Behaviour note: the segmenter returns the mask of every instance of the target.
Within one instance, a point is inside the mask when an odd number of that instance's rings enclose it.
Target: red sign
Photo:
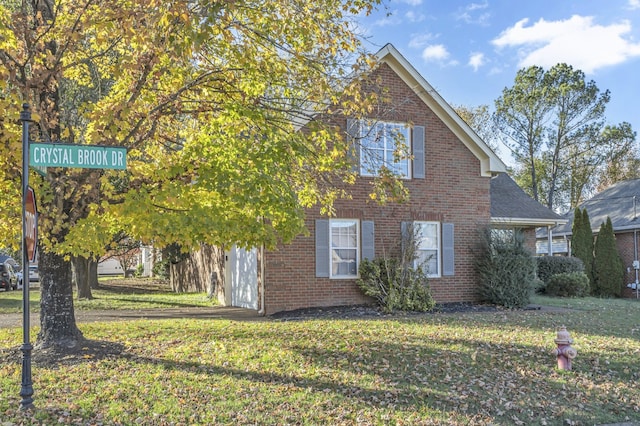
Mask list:
[[[35,193],[31,187],[28,187],[25,203],[25,207],[26,235],[25,237],[26,243],[27,254],[29,262],[35,262],[37,245],[37,211]]]

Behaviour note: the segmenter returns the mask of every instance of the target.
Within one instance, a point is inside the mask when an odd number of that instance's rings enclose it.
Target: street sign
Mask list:
[[[123,147],[99,146],[56,143],[31,143],[29,147],[30,158],[29,165],[33,167],[62,167],[108,169],[126,169],[126,155],[127,149]]]
[[[25,226],[26,233],[25,237],[27,254],[29,262],[35,262],[37,249],[37,209],[34,189],[28,186],[27,195],[25,202],[25,214],[26,228]],[[23,271],[25,274],[29,271]]]

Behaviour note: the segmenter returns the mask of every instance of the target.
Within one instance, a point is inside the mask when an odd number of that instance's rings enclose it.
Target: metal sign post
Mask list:
[[[33,392],[31,369],[31,352],[33,348],[30,342],[29,290],[29,259],[27,239],[28,234],[26,205],[29,189],[29,124],[31,120],[31,113],[29,109],[29,104],[25,103],[20,115],[20,120],[22,123],[22,246],[23,282],[23,343],[21,350],[23,354],[22,365],[22,381],[20,395],[22,399],[20,403],[20,408],[24,410],[33,408]]]
[[[33,408],[33,391],[31,371],[31,352],[33,348],[30,342],[29,295],[29,289],[28,268],[30,260],[34,261],[37,247],[37,213],[35,195],[29,185],[29,166],[34,167],[40,173],[46,173],[46,168],[51,167],[107,169],[126,170],[126,157],[127,151],[126,147],[97,146],[57,143],[29,143],[29,123],[32,121],[28,103],[24,103],[20,118],[22,125],[22,241],[23,273],[23,344],[21,348],[23,355],[22,366],[21,409],[28,409]]]

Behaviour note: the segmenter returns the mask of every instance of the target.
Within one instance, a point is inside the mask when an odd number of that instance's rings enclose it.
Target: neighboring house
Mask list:
[[[536,252],[538,241],[536,241],[536,228],[541,228],[541,235],[551,236],[550,230],[560,224],[565,224],[567,220],[533,199],[522,190],[513,179],[506,174],[502,173],[495,176],[491,179],[490,195],[491,199],[491,228],[522,232],[525,233],[525,241],[532,253]],[[551,238],[539,241],[542,247],[545,242],[547,248]]]
[[[349,190],[353,198],[335,201],[335,216],[329,218],[320,214],[318,208],[306,211],[307,236],[301,236],[273,251],[258,248],[250,250],[232,248],[226,252],[216,248],[204,248],[174,270],[189,278],[179,288],[186,288],[194,282],[207,282],[223,304],[255,309],[265,314],[301,308],[359,304],[372,302],[357,288],[358,268],[362,259],[397,255],[400,251],[402,230],[410,223],[421,233],[420,257],[428,259],[428,274],[432,295],[438,303],[478,301],[477,280],[474,266],[481,229],[492,224],[505,229],[525,229],[559,223],[560,218],[530,199],[505,175],[492,176],[507,171],[504,164],[392,45],[387,45],[377,53],[378,64],[371,77],[387,88],[391,107],[381,116],[373,116],[361,121],[345,116],[337,123],[359,142],[360,149],[355,162],[360,176]],[[408,203],[379,205],[370,199],[371,184],[383,159],[393,158],[392,134],[402,134],[413,159],[387,165],[401,175],[410,195]],[[517,203],[521,209],[497,205]]]
[[[639,280],[638,274],[640,267],[639,257],[640,209],[640,179],[633,179],[616,183],[581,204],[578,208],[587,210],[594,235],[598,233],[602,223],[606,222],[607,216],[611,219],[619,253],[622,259],[625,270],[625,282],[635,289]],[[568,221],[564,224],[551,229],[554,249],[553,254],[571,255],[571,239],[574,213],[573,209],[563,217]],[[540,241],[546,238],[538,232],[538,253],[544,253],[545,243]],[[634,293],[634,297],[638,296]]]

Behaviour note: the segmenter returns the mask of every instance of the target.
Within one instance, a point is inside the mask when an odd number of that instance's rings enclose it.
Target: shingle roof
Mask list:
[[[14,259],[7,255],[0,254],[0,263],[4,263],[9,260],[12,265],[15,265],[16,263]]]
[[[512,178],[503,172],[491,178],[490,188],[491,208],[491,215],[492,223],[500,223],[513,224],[523,226],[540,226],[551,225],[564,221],[563,217],[554,212],[533,199],[523,191]]]
[[[607,216],[611,218],[614,231],[623,231],[627,230],[640,229],[640,179],[633,179],[619,182],[602,191],[580,205],[579,209],[586,209],[588,213],[593,231],[597,232],[602,224],[606,221]],[[574,209],[563,216],[569,221],[566,224],[553,228],[553,235],[571,234],[574,214]]]

